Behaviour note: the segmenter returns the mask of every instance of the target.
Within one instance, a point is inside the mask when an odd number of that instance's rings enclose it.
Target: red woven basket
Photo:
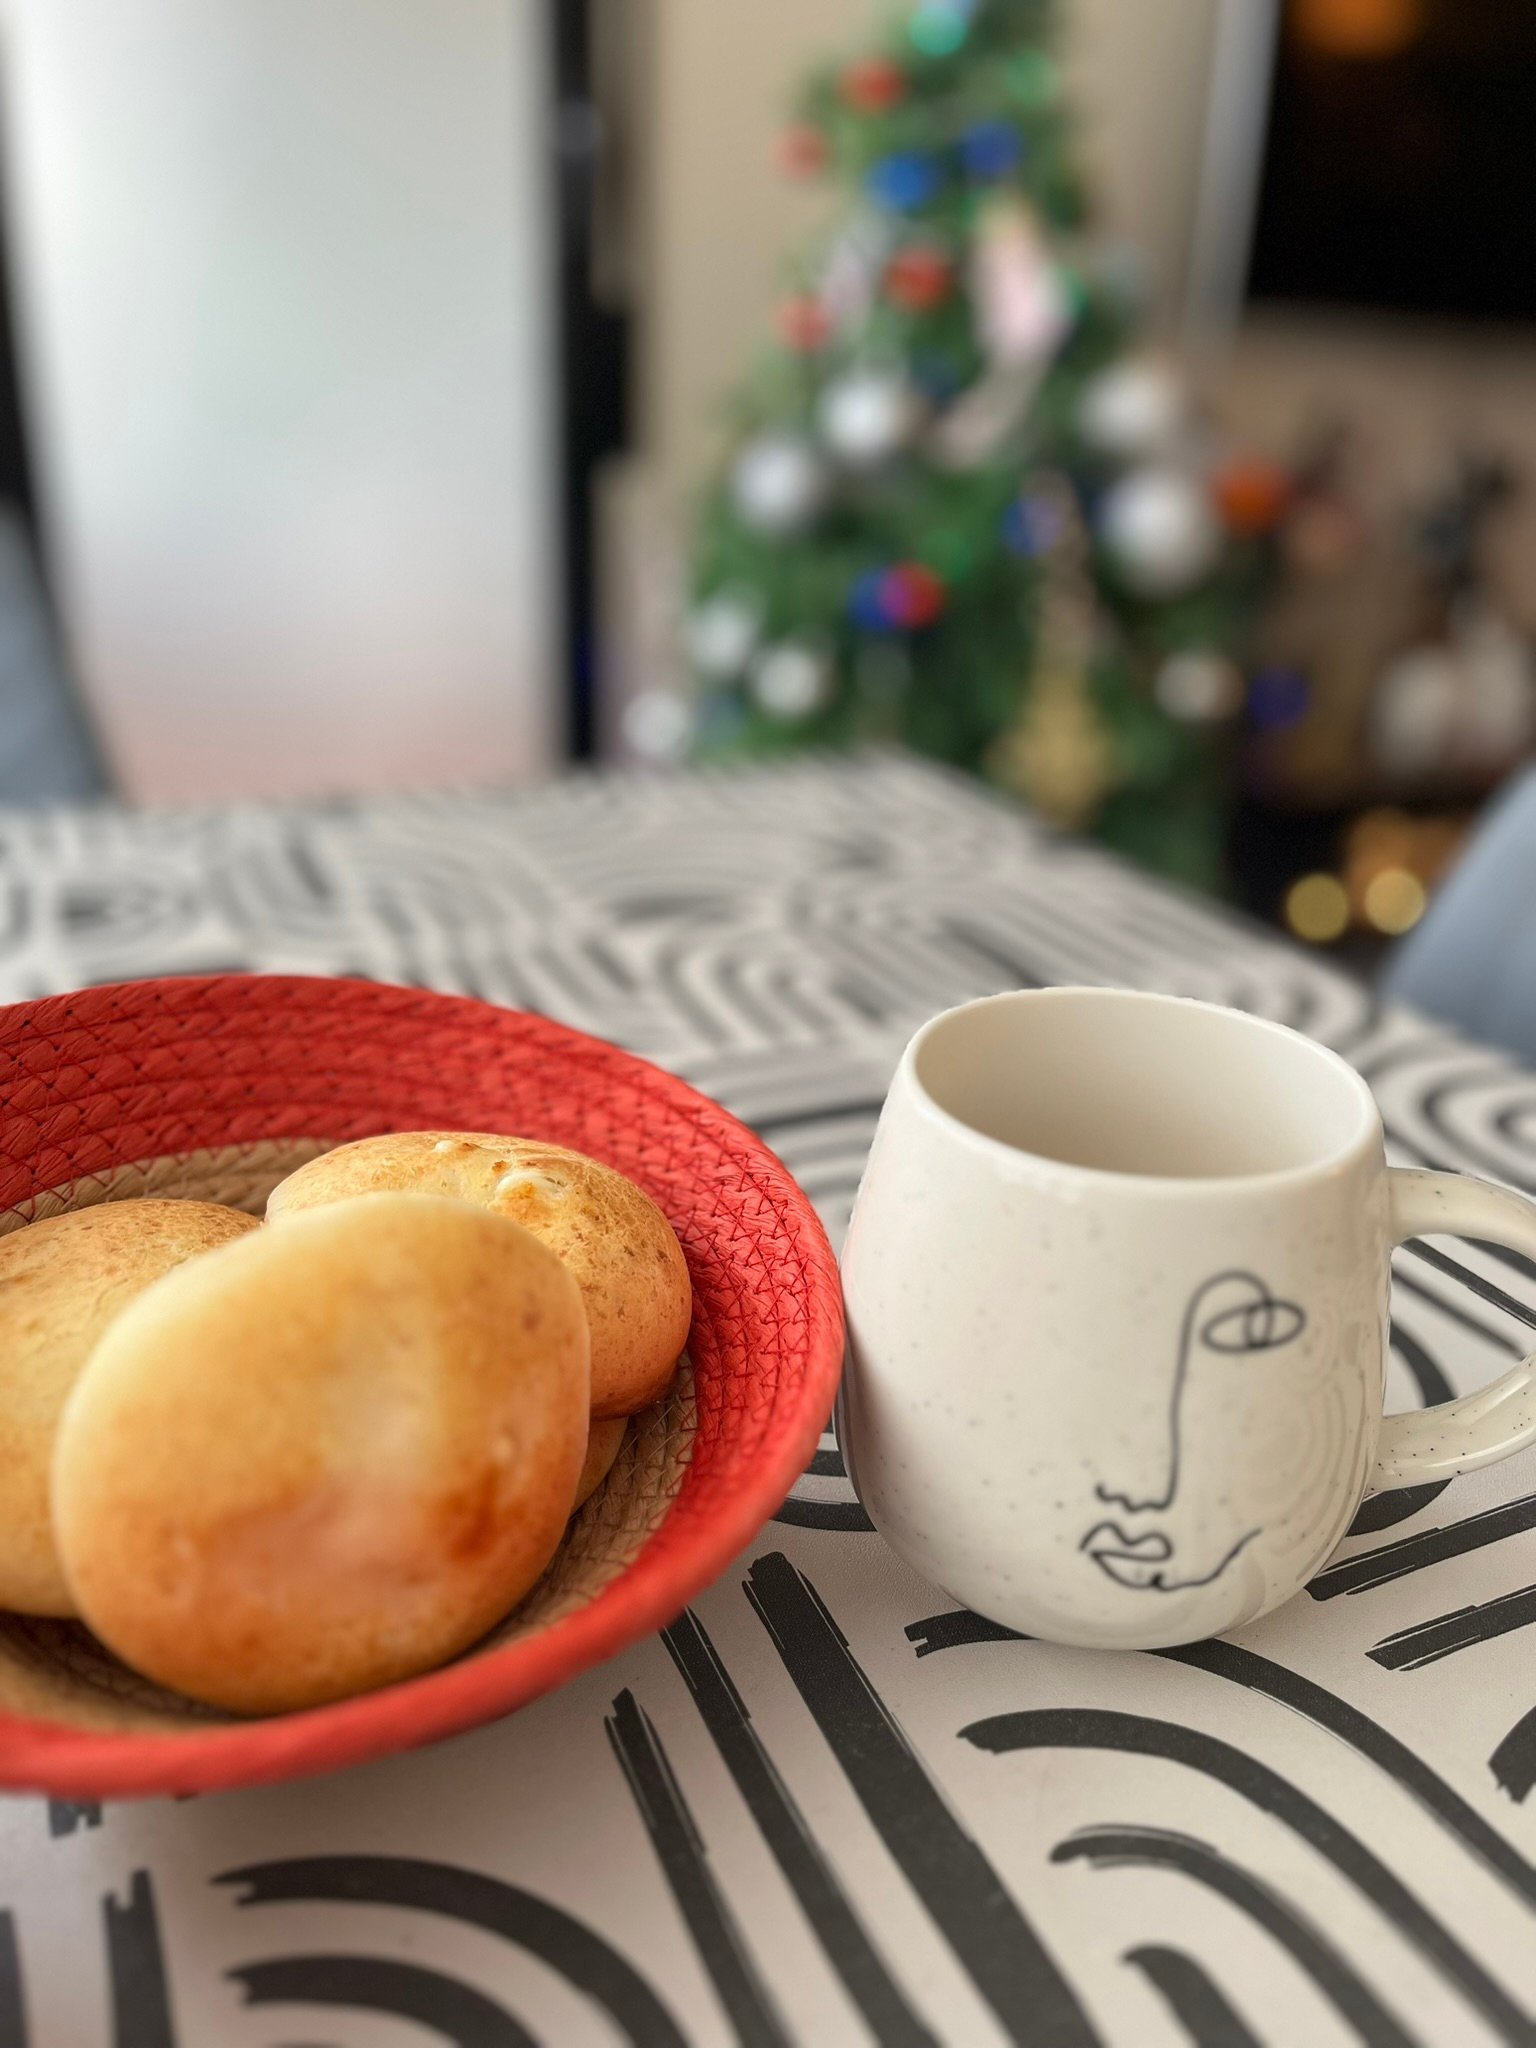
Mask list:
[[[0,1211],[8,1228],[56,1208],[146,1191],[210,1192],[210,1160],[224,1197],[257,1205],[280,1172],[326,1145],[389,1129],[451,1127],[536,1135],[584,1151],[633,1177],[661,1204],[681,1239],[695,1286],[685,1443],[676,1404],[651,1432],[671,1476],[666,1497],[629,1554],[588,1582],[579,1573],[541,1619],[432,1674],[317,1710],[241,1723],[161,1711],[149,1688],[120,1695],[92,1659],[108,1660],[69,1623],[0,1623],[0,1736],[0,1784],[80,1797],[203,1791],[326,1771],[441,1738],[507,1712],[672,1619],[759,1530],[806,1464],[831,1407],[843,1346],[842,1309],[833,1254],[810,1205],[773,1154],[731,1116],[678,1080],[621,1050],[548,1021],[469,1000],[344,980],[226,976],[125,984],[0,1009]]]

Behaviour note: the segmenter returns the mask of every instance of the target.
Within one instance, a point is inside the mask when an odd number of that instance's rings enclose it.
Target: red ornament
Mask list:
[[[812,354],[825,346],[831,331],[831,320],[824,306],[816,296],[807,293],[794,295],[781,303],[775,320],[780,338],[787,347],[799,353]]]
[[[898,104],[905,96],[907,88],[906,76],[900,67],[889,59],[875,58],[850,64],[842,73],[839,83],[842,96],[846,104],[857,111],[867,113],[884,112]]]
[[[825,168],[829,155],[828,145],[820,130],[808,123],[797,123],[784,130],[779,137],[776,154],[780,169],[787,175],[799,178],[815,177]]]
[[[889,570],[881,580],[880,591],[881,608],[892,624],[909,631],[921,630],[935,623],[946,607],[947,595],[943,582],[932,570],[919,563],[901,563]]]
[[[1240,536],[1256,536],[1272,530],[1287,508],[1291,494],[1291,481],[1286,471],[1261,458],[1238,458],[1218,471],[1211,481],[1212,494],[1228,531]]]
[[[884,293],[890,301],[907,311],[921,312],[933,309],[948,296],[953,280],[953,268],[948,259],[934,249],[918,246],[899,251],[888,263],[884,277]]]

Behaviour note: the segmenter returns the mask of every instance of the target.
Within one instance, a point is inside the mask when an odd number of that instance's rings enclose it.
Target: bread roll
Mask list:
[[[260,1228],[255,1218],[219,1205],[177,1200],[135,1200],[95,1205],[37,1222],[0,1238],[0,1607],[32,1614],[69,1617],[75,1611],[55,1549],[49,1511],[49,1470],[61,1408],[96,1341],[121,1309],[159,1277],[189,1258]]]
[[[175,1271],[140,1296],[99,1342],[64,1409],[53,1465],[53,1522],[67,1581],[82,1616],[117,1655],[156,1681],[199,1700],[247,1714],[302,1708],[398,1680],[442,1662],[475,1641],[528,1590],[556,1548],[571,1510],[587,1444],[590,1395],[587,1328],[578,1289],[560,1261],[523,1229],[474,1205],[417,1195],[379,1195],[341,1203],[250,1237]]]
[[[624,1417],[597,1419],[591,1422],[586,1452],[577,1486],[574,1507],[580,1509],[607,1477],[614,1464],[628,1428],[628,1419]]]
[[[591,1334],[593,1414],[602,1418],[632,1414],[657,1399],[670,1381],[691,1322],[691,1285],[685,1259],[668,1222],[650,1198],[624,1176],[575,1152],[532,1140],[484,1134],[429,1131],[382,1135],[343,1146],[308,1163],[278,1186],[267,1205],[269,1222],[370,1190],[407,1190],[455,1196],[482,1205],[523,1225],[563,1259],[582,1290]]]

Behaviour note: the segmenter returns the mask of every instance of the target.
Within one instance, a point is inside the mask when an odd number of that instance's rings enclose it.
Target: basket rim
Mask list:
[[[771,1518],[810,1459],[831,1411],[844,1353],[844,1313],[834,1254],[809,1199],[765,1143],[736,1117],[687,1082],[639,1055],[548,1017],[469,997],[346,976],[220,974],[131,980],[0,1006],[0,1042],[22,1025],[75,1024],[131,1015],[133,1009],[171,1002],[192,1007],[211,996],[238,994],[246,1007],[283,1006],[322,987],[361,1005],[401,1013],[421,1008],[483,1021],[515,1019],[554,1046],[585,1054],[643,1083],[650,1099],[715,1129],[750,1160],[752,1182],[771,1190],[804,1253],[809,1284],[798,1304],[805,1366],[778,1435],[704,1522],[678,1533],[673,1520],[690,1478],[632,1562],[586,1604],[531,1634],[374,1691],[287,1715],[166,1731],[94,1732],[39,1717],[0,1714],[0,1788],[83,1798],[126,1798],[235,1789],[347,1768],[459,1734],[519,1707],[670,1622],[729,1565]]]

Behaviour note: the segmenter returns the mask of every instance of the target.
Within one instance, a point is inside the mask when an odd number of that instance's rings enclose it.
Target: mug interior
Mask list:
[[[1104,1173],[1179,1179],[1242,1178],[1314,1168],[1350,1151],[1374,1130],[1376,1118],[1368,1088],[1335,1054],[1272,1022],[1197,1002],[1124,990],[1052,989],[987,998],[935,1019],[915,1040],[910,1067],[918,1085],[940,1111],[991,1140],[1037,1157]]]

